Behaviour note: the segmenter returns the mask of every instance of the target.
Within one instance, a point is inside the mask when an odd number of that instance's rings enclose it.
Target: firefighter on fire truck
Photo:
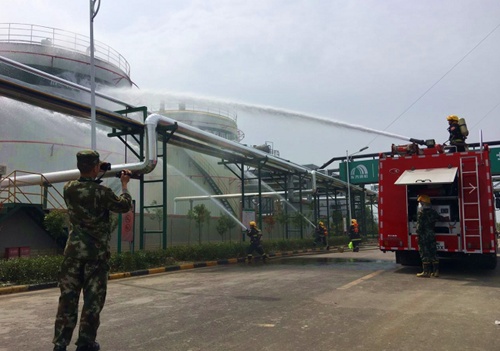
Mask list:
[[[437,257],[437,250],[434,227],[436,223],[440,218],[439,214],[431,207],[431,201],[429,195],[419,195],[417,199],[418,203],[417,227],[416,231],[418,235],[418,244],[421,261],[422,261],[423,271],[417,274],[417,277],[439,277],[439,261]]]
[[[448,115],[447,119],[449,126],[447,129],[449,133],[449,140],[450,146],[454,146],[457,152],[462,152],[467,150],[467,146],[465,142],[468,132],[464,119],[459,117],[455,115]]]

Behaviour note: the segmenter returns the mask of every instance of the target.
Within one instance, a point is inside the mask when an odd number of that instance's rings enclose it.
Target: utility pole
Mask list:
[[[368,149],[368,145],[353,153],[354,154],[349,155],[348,150],[346,150],[346,168],[347,188],[347,193],[348,195],[346,199],[346,204],[348,212],[347,224],[346,225],[348,229],[348,227],[352,218],[351,209],[351,202],[350,181],[350,173],[349,166],[350,158],[354,155]]]

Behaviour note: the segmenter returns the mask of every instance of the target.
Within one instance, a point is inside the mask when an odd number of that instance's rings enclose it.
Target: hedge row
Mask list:
[[[144,269],[169,266],[184,261],[192,262],[244,257],[249,243],[227,243],[209,243],[200,245],[180,246],[169,247],[165,250],[128,252],[117,254],[113,254],[110,260],[111,273],[128,272]],[[7,260],[0,260],[0,285],[11,284],[37,284],[57,281],[58,272],[63,256],[40,256],[31,258],[22,258]],[[311,239],[299,239],[297,240],[288,240],[266,241],[262,244],[267,253],[308,249],[314,246]],[[346,237],[332,237],[329,242],[331,246],[337,246],[346,245],[348,240]]]

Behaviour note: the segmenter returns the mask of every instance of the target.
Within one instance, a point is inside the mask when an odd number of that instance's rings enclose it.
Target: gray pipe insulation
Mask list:
[[[214,156],[223,158],[236,162],[254,161],[250,163],[254,166],[259,165],[256,161],[260,162],[270,169],[296,174],[310,175],[312,179],[312,189],[316,190],[316,182],[320,180],[333,183],[340,187],[347,187],[347,183],[340,180],[269,154],[255,148],[246,146],[223,138],[158,114],[152,114],[144,121],[146,145],[144,162],[112,165],[111,171],[106,173],[104,177],[113,177],[117,171],[128,169],[135,173],[146,174],[154,170],[157,163],[157,137],[156,129],[158,125],[167,126],[177,125],[177,129],[168,143],[188,148]],[[59,183],[79,178],[79,169],[68,170],[45,173],[41,175],[34,174],[19,176],[14,179],[2,178],[0,182],[0,188],[9,187],[14,181],[17,186],[41,185],[46,182],[51,183]],[[14,61],[0,56],[0,61],[7,64],[32,73],[87,92],[87,88]],[[97,92],[96,95],[121,105],[131,107],[127,103]],[[359,190],[363,190],[354,184],[350,187]],[[374,191],[364,190],[370,193],[376,194]]]
[[[145,137],[146,143],[145,154],[145,158],[143,162],[124,164],[116,164],[111,166],[111,170],[105,174],[105,177],[113,177],[116,172],[125,169],[130,169],[133,173],[146,174],[154,170],[157,164],[157,138],[156,129],[158,125],[167,126],[177,125],[176,135],[179,139],[179,143],[188,141],[190,142],[208,144],[222,152],[239,158],[244,157],[264,160],[266,167],[274,168],[285,171],[312,175],[313,189],[316,189],[316,183],[318,178],[334,182],[341,186],[347,186],[346,183],[337,179],[309,169],[285,160],[276,157],[254,148],[245,146],[240,144],[220,137],[164,116],[157,114],[151,114],[145,121]],[[42,185],[46,182],[51,183],[59,183],[79,178],[79,169],[73,169],[71,170],[59,171],[40,174],[35,174],[19,176],[14,179],[8,178],[3,178],[0,183],[0,188],[9,187],[15,180],[16,186]],[[172,144],[177,143],[173,139]]]
[[[148,120],[145,121],[146,133],[146,143],[145,158],[143,162],[139,162],[126,164],[116,164],[111,166],[111,171],[106,172],[104,176],[105,178],[114,177],[115,173],[124,169],[128,169],[134,173],[144,174],[153,171],[157,163],[156,127],[157,121],[153,119],[148,122]],[[3,178],[0,183],[0,188],[4,188],[14,184],[19,187],[23,186],[38,185],[42,185],[47,182],[51,184],[65,182],[79,178],[80,174],[79,169],[70,169],[72,170],[59,171],[40,174],[33,174],[20,176],[13,178]]]

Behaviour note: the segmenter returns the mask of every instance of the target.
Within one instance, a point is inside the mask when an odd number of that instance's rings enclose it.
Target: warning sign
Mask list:
[[[121,229],[122,241],[133,242],[134,240],[134,222],[135,212],[134,210],[135,206],[133,206],[132,210],[122,215],[122,225]]]

